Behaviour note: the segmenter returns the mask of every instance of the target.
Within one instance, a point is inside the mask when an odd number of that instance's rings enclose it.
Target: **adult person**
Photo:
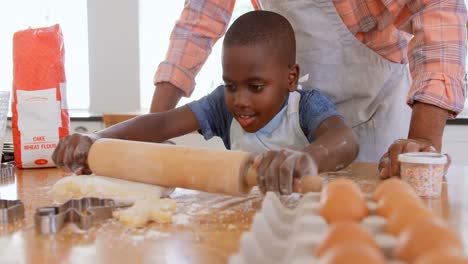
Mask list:
[[[292,24],[296,34],[297,44],[297,59],[306,87],[317,87],[329,96],[360,139],[360,151],[357,161],[379,162],[380,174],[382,178],[399,174],[398,154],[405,152],[422,151],[441,151],[443,130],[447,119],[455,117],[463,109],[465,97],[463,80],[466,52],[466,30],[467,12],[463,0],[403,0],[398,1],[368,0],[332,0],[290,1],[275,0],[257,1],[253,0],[254,8],[273,11],[285,16]],[[227,27],[235,4],[234,0],[193,0],[185,2],[184,8],[173,30],[166,58],[158,67],[154,79],[156,87],[151,107],[152,113],[173,108],[182,96],[190,96],[195,86],[194,79],[208,56],[214,43],[223,35]]]

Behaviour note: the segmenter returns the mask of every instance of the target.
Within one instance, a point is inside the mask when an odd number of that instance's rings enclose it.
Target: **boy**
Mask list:
[[[317,90],[303,91],[298,89],[299,66],[295,62],[296,50],[294,32],[288,21],[279,14],[266,11],[253,11],[240,16],[227,31],[223,44],[222,64],[224,84],[207,96],[182,107],[162,113],[149,114],[140,116],[90,135],[75,134],[62,139],[53,154],[53,160],[58,166],[79,174],[90,173],[86,163],[87,154],[92,143],[99,138],[110,138],[154,142],[160,142],[198,130],[207,139],[216,136],[221,137],[227,149],[238,149],[251,152],[257,155],[254,161],[258,176],[257,182],[262,192],[273,191],[283,194],[291,193],[294,181],[299,181],[305,175],[316,175],[320,172],[340,169],[352,162],[357,155],[359,148],[357,138],[351,128],[347,126],[329,99]]]

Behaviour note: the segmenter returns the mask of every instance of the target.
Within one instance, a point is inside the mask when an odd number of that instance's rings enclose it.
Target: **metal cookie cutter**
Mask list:
[[[14,161],[12,162],[5,162],[0,164],[0,184],[7,184],[14,183],[15,181],[15,166]]]
[[[0,225],[12,223],[18,220],[20,220],[24,218],[24,206],[21,200],[2,200],[0,199]]]
[[[72,199],[61,205],[44,207],[37,208],[34,218],[36,232],[43,234],[49,234],[58,232],[66,223],[75,223],[80,228],[85,230],[91,228],[96,221],[107,219],[112,217],[112,212],[118,208],[123,208],[131,206],[131,203],[117,203],[112,199],[103,199],[91,197],[86,197],[79,199]]]

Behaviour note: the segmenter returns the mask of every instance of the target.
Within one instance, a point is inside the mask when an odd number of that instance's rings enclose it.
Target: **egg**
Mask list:
[[[401,207],[410,206],[423,206],[422,199],[414,193],[403,191],[395,191],[393,192],[389,192],[382,195],[377,203],[376,214],[382,216],[386,218],[390,217],[394,211]]]
[[[463,255],[463,253],[459,251],[450,249],[446,249],[448,250],[438,250],[429,252],[425,254],[418,258],[417,259],[414,263],[417,264],[438,264],[442,263],[459,264],[468,264],[468,257]]]
[[[327,264],[347,264],[351,263],[368,264],[382,264],[386,263],[385,259],[381,251],[376,250],[368,245],[364,244],[354,244],[348,243],[346,244],[338,245],[325,253],[321,259],[320,257],[320,263]]]
[[[330,225],[326,234],[323,240],[318,246],[315,251],[315,255],[319,257],[329,250],[339,245],[349,243],[356,244],[360,244],[367,245],[373,249],[379,251],[380,249],[377,243],[370,232],[358,223],[350,221],[346,221],[342,222],[337,222]]]
[[[329,191],[330,191],[337,187],[337,186],[350,185],[354,186],[357,190],[360,190],[359,186],[353,181],[349,179],[345,178],[338,178],[334,180],[331,180],[325,187],[323,191],[326,193]]]
[[[412,224],[403,230],[397,240],[394,253],[395,257],[400,260],[410,263],[412,263],[419,257],[427,253],[440,250],[446,250],[450,249],[459,251],[463,251],[463,245],[455,232],[449,228],[446,222],[441,219],[435,218],[430,219],[425,219]]]
[[[392,178],[385,180],[377,186],[377,187],[373,193],[372,198],[375,202],[378,202],[382,196],[383,195],[390,192],[394,192],[407,191],[416,194],[415,190],[411,186],[410,184],[396,177],[392,177]]]
[[[337,179],[326,185],[321,195],[319,210],[320,215],[326,219],[328,223],[333,223],[339,221],[359,221],[368,215],[368,210],[366,201],[360,189],[355,182],[347,179]]]
[[[420,221],[426,219],[434,218],[435,216],[430,210],[423,205],[417,204],[412,203],[412,204],[405,206],[397,208],[389,217],[384,229],[385,232],[392,235],[397,236],[408,226],[412,224]]]

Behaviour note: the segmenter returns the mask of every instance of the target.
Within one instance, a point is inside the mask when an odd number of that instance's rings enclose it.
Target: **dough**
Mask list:
[[[74,175],[65,177],[56,182],[52,188],[52,193],[55,201],[62,203],[70,199],[78,199],[84,197],[89,197],[110,198],[122,202],[134,202],[133,206],[122,210],[114,211],[113,216],[129,227],[143,227],[150,221],[162,223],[168,223],[172,221],[172,215],[176,209],[176,202],[170,199],[160,199],[161,197],[168,196],[174,189],[147,184],[117,179],[109,177],[93,175],[84,175],[78,176]]]
[[[55,201],[60,202],[64,202],[70,199],[78,199],[84,197],[89,197],[110,198],[117,201],[128,202],[133,202],[138,200],[165,197],[169,195],[174,189],[136,182],[128,181],[109,177],[93,175],[82,175],[78,176],[74,175],[65,177],[56,182],[52,188],[52,193]]]
[[[160,223],[168,223],[172,222],[172,215],[176,209],[176,202],[170,199],[165,199],[153,198],[149,199],[140,200],[136,201],[132,207],[113,212],[113,216],[121,221],[125,226],[137,228],[140,227],[144,227],[148,222],[153,221]]]

